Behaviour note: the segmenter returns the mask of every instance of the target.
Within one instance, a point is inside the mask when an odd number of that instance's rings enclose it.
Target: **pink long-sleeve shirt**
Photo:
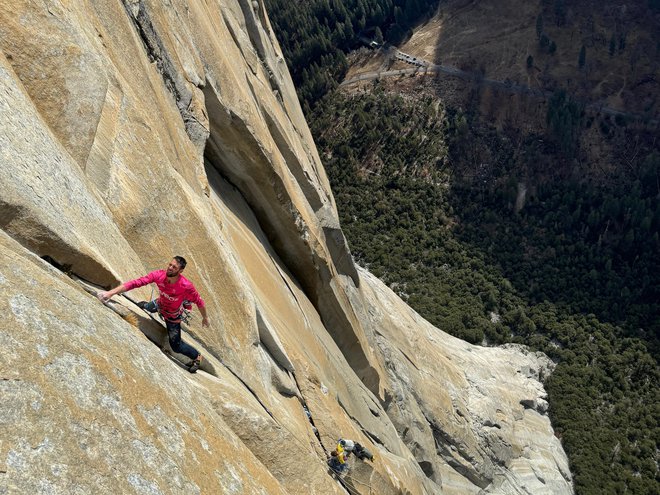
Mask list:
[[[124,287],[129,291],[136,288],[144,286],[150,283],[155,283],[160,291],[160,296],[157,301],[160,312],[165,316],[176,316],[180,314],[182,304],[184,300],[195,304],[201,308],[205,306],[205,303],[192,283],[181,274],[175,283],[168,283],[166,274],[166,270],[156,270],[142,277],[124,283]]]

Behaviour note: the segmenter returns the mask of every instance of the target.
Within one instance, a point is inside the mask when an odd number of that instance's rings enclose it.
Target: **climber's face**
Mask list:
[[[176,277],[182,270],[180,266],[175,259],[172,259],[169,263],[166,269],[166,273],[167,277]]]

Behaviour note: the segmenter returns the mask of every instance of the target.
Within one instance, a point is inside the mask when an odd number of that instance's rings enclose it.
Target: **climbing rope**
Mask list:
[[[323,459],[315,449],[311,449],[316,453],[317,460],[324,466],[332,471],[335,476],[335,478],[350,495],[359,495],[359,492],[353,487],[347,485],[347,481],[351,483],[355,482],[369,488],[369,494],[372,494],[373,487],[368,483],[363,482],[348,474],[350,471],[350,467],[345,471],[339,471],[328,465],[327,458]],[[298,444],[304,448],[306,447],[304,443],[296,437],[296,435],[287,427],[272,417],[278,426],[289,432],[291,436]],[[319,435],[318,437],[319,443],[324,452],[327,452]],[[309,411],[306,400],[303,397],[302,401],[305,408]],[[297,380],[294,373],[292,373],[297,386]],[[311,424],[311,417],[309,417],[310,422]],[[298,385],[298,389],[300,392],[300,388]],[[312,416],[310,411],[310,416]]]
[[[360,495],[356,488],[349,485],[346,483],[356,483],[369,488],[369,494],[372,493],[373,487],[368,483],[363,482],[350,475],[348,470],[341,473],[328,465],[327,458],[323,459],[313,446],[311,441],[309,445],[315,453],[318,462],[333,473],[335,478],[350,495]],[[277,425],[287,431],[291,436],[305,451],[308,446],[304,443],[285,425],[279,422],[258,397],[251,387],[228,366],[216,356],[213,356],[231,373],[250,391]],[[291,373],[302,398],[302,405],[309,411],[306,400],[302,396],[302,392],[298,383],[295,373]],[[316,436],[323,452],[327,452],[320,435],[317,430]],[[121,295],[132,303],[137,305],[138,302],[123,292]],[[155,317],[149,311],[143,310],[150,316],[152,320],[157,321]],[[315,428],[312,417],[311,412],[308,418],[311,425]],[[153,300],[154,290],[152,286],[151,300]],[[162,315],[158,314],[162,320]]]
[[[275,419],[273,414],[266,406],[249,384],[228,365],[215,353],[208,349],[203,350],[215,358],[226,369],[248,390],[271,418]],[[137,301],[129,296],[125,292],[120,295],[135,305],[139,307]],[[142,308],[143,311],[154,321],[160,323],[158,319],[156,319],[152,313]],[[162,316],[159,314],[161,320],[163,320]]]

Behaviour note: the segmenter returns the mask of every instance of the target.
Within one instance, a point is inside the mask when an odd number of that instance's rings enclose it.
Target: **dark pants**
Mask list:
[[[192,346],[181,340],[181,321],[176,322],[165,320],[169,339],[169,343],[173,351],[176,353],[182,354],[194,360],[199,356],[199,352]]]
[[[175,353],[182,354],[194,360],[198,357],[200,353],[195,348],[181,340],[181,320],[173,321],[167,319],[163,317],[165,321],[168,333],[169,342],[170,346]],[[151,301],[145,304],[144,309],[149,312],[154,313],[158,311],[158,307],[155,301]]]

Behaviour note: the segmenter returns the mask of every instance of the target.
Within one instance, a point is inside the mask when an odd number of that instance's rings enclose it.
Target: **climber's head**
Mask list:
[[[181,273],[184,269],[187,263],[184,257],[179,256],[175,256],[169,263],[166,269],[166,273],[167,277],[175,277]]]

